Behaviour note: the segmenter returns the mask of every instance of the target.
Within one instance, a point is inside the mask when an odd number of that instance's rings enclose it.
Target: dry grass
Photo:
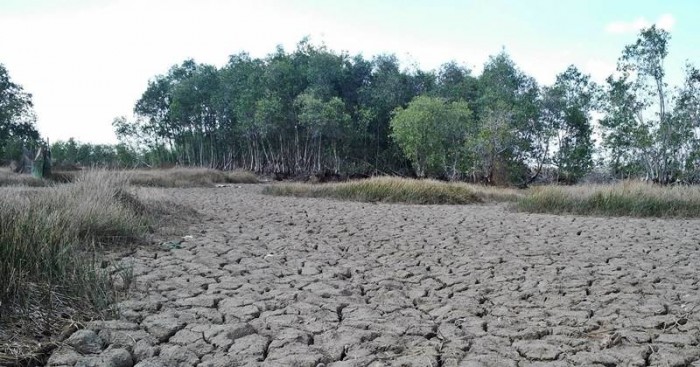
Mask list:
[[[130,178],[129,181],[132,185],[152,187],[206,187],[213,186],[217,184],[250,184],[259,182],[258,178],[253,173],[245,171],[239,171],[227,172],[203,168],[173,168],[173,169],[139,170],[129,171]]]
[[[700,217],[700,187],[676,186],[661,186],[635,181],[630,181],[607,185],[551,186],[542,186],[524,190],[483,186],[461,183],[451,183],[429,180],[416,180],[392,177],[377,177],[372,179],[328,184],[311,184],[293,183],[277,184],[266,187],[262,192],[272,195],[304,197],[326,197],[344,200],[420,204],[464,204],[490,202],[514,202],[517,209],[524,211],[546,213],[616,216],[651,217]]]
[[[193,187],[209,187],[219,184],[251,184],[260,182],[256,175],[247,171],[237,171],[227,172],[204,168],[173,168],[171,169],[137,170],[119,171],[110,171],[115,174],[122,174],[119,172],[126,172],[130,184],[137,186],[174,188]],[[52,173],[51,177],[44,179],[37,179],[31,175],[14,173],[7,167],[0,167],[0,186],[46,187],[60,183],[68,183],[73,181],[81,175],[81,171],[57,171]]]
[[[528,191],[519,189],[502,187],[467,184],[463,184],[473,189],[483,202],[515,202],[526,195]]]
[[[0,167],[0,187],[7,186],[14,186],[37,187],[51,186],[51,181],[34,178],[33,176],[26,174],[17,174],[11,171],[9,167]]]
[[[327,197],[354,201],[422,204],[466,204],[496,201],[513,201],[518,199],[521,195],[518,191],[511,189],[494,188],[462,183],[453,183],[431,180],[418,180],[394,177],[376,177],[370,179],[328,184],[311,184],[291,183],[271,185],[262,190],[266,194],[282,196],[313,197]]]
[[[700,187],[692,186],[662,186],[636,181],[628,181],[609,185],[551,186],[545,186],[532,188],[528,195],[519,200],[517,206],[520,210],[532,212],[563,214],[648,217],[700,217]]]
[[[73,181],[80,175],[80,171],[56,171],[52,172],[51,176],[44,179],[38,179],[29,174],[18,174],[13,172],[7,167],[0,167],[0,187],[12,186],[35,187],[45,187],[54,185],[57,183],[68,183]]]
[[[100,247],[130,241],[143,235],[148,228],[146,208],[128,189],[127,175],[112,172],[92,171],[78,177],[74,183],[43,188],[11,187],[0,188],[0,321],[12,320],[12,325],[20,324],[24,332],[51,333],[57,320],[57,310],[68,311],[74,315],[104,309],[111,301],[110,276],[100,266]]]

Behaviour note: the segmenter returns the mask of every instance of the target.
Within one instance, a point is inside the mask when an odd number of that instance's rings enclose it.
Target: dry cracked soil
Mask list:
[[[118,304],[119,320],[89,322],[86,328],[73,334],[49,359],[50,366],[158,367],[163,366],[578,366],[700,366],[700,272],[700,221],[563,216],[517,213],[502,205],[430,206],[361,203],[265,196],[258,185],[211,189],[144,189],[143,195],[165,195],[202,213],[186,230],[191,237],[162,246],[143,247],[121,261],[133,267],[134,278],[129,297]]]

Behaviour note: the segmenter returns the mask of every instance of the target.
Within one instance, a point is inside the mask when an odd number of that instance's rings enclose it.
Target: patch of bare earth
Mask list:
[[[259,185],[227,188],[145,189],[195,208],[202,214],[183,230],[191,236],[137,251],[121,261],[134,266],[131,299],[119,303],[120,321],[92,322],[52,355],[50,365],[75,366],[319,366],[569,366],[700,366],[700,301],[698,265],[700,261],[700,221],[559,216],[510,212],[504,205],[428,206],[359,203],[260,195]]]

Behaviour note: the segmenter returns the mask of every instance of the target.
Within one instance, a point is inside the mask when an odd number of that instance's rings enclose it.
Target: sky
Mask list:
[[[696,36],[700,34],[700,2],[685,0],[652,1],[648,0],[527,0],[209,0],[0,0],[0,61],[7,69],[13,81],[32,94],[40,133],[52,142],[73,137],[82,142],[116,143],[111,123],[118,116],[132,117],[134,104],[145,90],[149,80],[188,58],[222,67],[231,55],[244,51],[255,57],[264,57],[280,45],[291,51],[303,37],[309,36],[313,43],[323,43],[332,50],[363,54],[366,58],[385,53],[395,53],[404,66],[432,70],[449,61],[455,61],[479,73],[489,57],[505,49],[520,68],[543,85],[551,84],[571,63],[601,82],[611,74],[624,46],[634,42],[639,29],[654,24],[671,32],[670,53],[666,63],[669,83],[673,85],[682,82],[684,66],[688,60],[700,66],[700,52]]]

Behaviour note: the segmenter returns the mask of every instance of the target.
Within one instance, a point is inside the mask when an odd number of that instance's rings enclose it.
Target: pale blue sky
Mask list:
[[[0,61],[9,69],[11,76],[33,94],[40,132],[53,141],[73,137],[83,141],[104,143],[116,141],[110,128],[112,119],[123,114],[130,117],[133,105],[145,88],[149,79],[188,57],[221,67],[230,54],[246,51],[262,58],[280,44],[291,50],[302,37],[309,35],[314,42],[324,42],[332,49],[364,54],[367,58],[380,53],[395,53],[406,66],[417,64],[421,69],[433,69],[445,62],[454,60],[478,71],[489,56],[505,47],[520,67],[543,84],[551,83],[556,75],[573,63],[599,81],[611,73],[624,45],[634,42],[638,27],[655,23],[671,31],[672,39],[667,67],[670,83],[678,83],[682,77],[682,67],[687,59],[700,65],[700,51],[695,37],[700,34],[700,6],[693,1],[634,1],[494,0],[468,1],[446,0],[355,0],[351,1],[289,0],[226,1],[220,0],[0,0]]]

